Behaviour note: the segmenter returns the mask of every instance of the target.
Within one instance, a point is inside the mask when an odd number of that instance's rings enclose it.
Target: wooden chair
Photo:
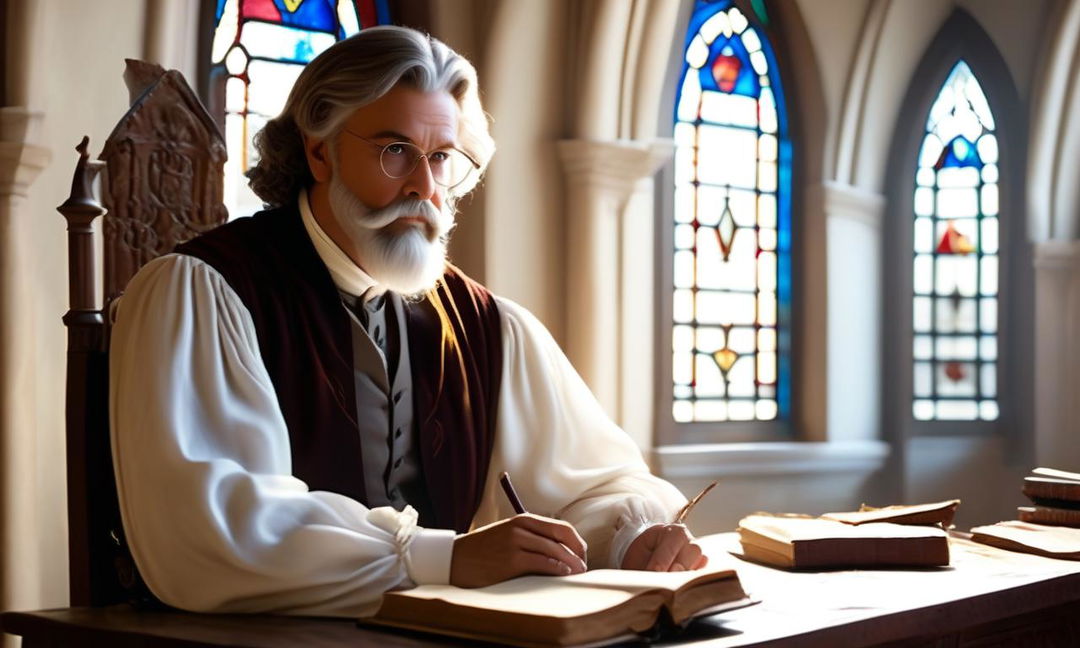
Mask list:
[[[109,436],[107,376],[110,305],[120,296],[128,281],[144,264],[189,239],[226,221],[227,215],[221,199],[226,148],[220,131],[179,72],[129,59],[125,77],[133,103],[105,143],[98,163],[88,160],[88,138],[83,138],[70,198],[58,209],[68,221],[70,309],[63,319],[68,328],[67,431],[70,597],[72,605],[103,605],[145,597],[139,589],[137,574],[125,547],[114,482]],[[93,243],[94,220],[103,215],[103,308],[98,309],[95,299],[97,282]],[[103,169],[101,184],[104,207],[96,201],[92,192],[94,176]]]
[[[259,616],[189,614],[157,605],[141,583],[124,542],[111,458],[108,410],[108,359],[110,308],[132,276],[149,261],[172,250],[178,244],[227,221],[221,194],[226,148],[219,129],[180,73],[130,59],[125,74],[132,105],[106,141],[98,160],[90,160],[88,137],[82,139],[70,197],[58,208],[68,223],[70,309],[63,320],[68,329],[66,420],[70,580],[70,608],[0,614],[0,631],[22,636],[24,648],[67,646],[355,646],[372,645],[421,646],[429,642],[358,629],[353,621]],[[95,221],[103,216],[103,259],[102,306],[96,300],[98,282],[93,240]],[[94,197],[95,180],[100,174],[101,202]]]

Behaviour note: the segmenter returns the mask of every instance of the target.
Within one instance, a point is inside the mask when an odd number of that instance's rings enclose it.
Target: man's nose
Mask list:
[[[430,200],[435,195],[437,188],[428,160],[426,156],[421,156],[417,161],[415,166],[408,176],[406,176],[406,181],[403,186],[403,191],[408,197],[423,200]]]

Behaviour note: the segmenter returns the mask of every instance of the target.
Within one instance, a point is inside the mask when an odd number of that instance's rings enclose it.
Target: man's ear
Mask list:
[[[329,143],[325,140],[303,135],[305,154],[310,171],[315,181],[320,183],[329,181],[332,173],[332,164]]]

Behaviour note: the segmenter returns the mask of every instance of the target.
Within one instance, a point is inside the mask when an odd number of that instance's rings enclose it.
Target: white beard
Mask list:
[[[433,288],[444,272],[449,234],[454,225],[454,215],[449,209],[439,210],[430,201],[415,199],[400,200],[380,209],[370,209],[341,181],[335,171],[331,178],[329,188],[329,202],[335,218],[353,244],[363,263],[362,269],[381,285],[390,290],[407,297],[415,297]],[[406,217],[422,218],[425,223],[406,225],[402,231],[392,232],[386,229],[398,219]]]

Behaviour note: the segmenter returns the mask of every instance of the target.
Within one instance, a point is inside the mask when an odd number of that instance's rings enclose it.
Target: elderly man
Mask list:
[[[650,475],[634,443],[607,418],[542,325],[518,304],[492,295],[446,262],[446,242],[454,222],[454,202],[477,183],[494,151],[471,65],[443,44],[410,29],[378,26],[337,44],[304,68],[282,113],[256,138],[261,160],[250,174],[252,187],[272,208],[221,227],[146,265],[131,282],[118,310],[111,346],[111,406],[116,476],[124,525],[135,562],[151,591],[166,603],[189,610],[355,616],[374,612],[384,591],[428,582],[478,587],[524,574],[572,574],[592,566],[660,570],[698,569],[706,560],[685,527],[670,522],[685,500],[671,485]],[[500,473],[508,471],[529,514],[515,514],[498,486]]]

